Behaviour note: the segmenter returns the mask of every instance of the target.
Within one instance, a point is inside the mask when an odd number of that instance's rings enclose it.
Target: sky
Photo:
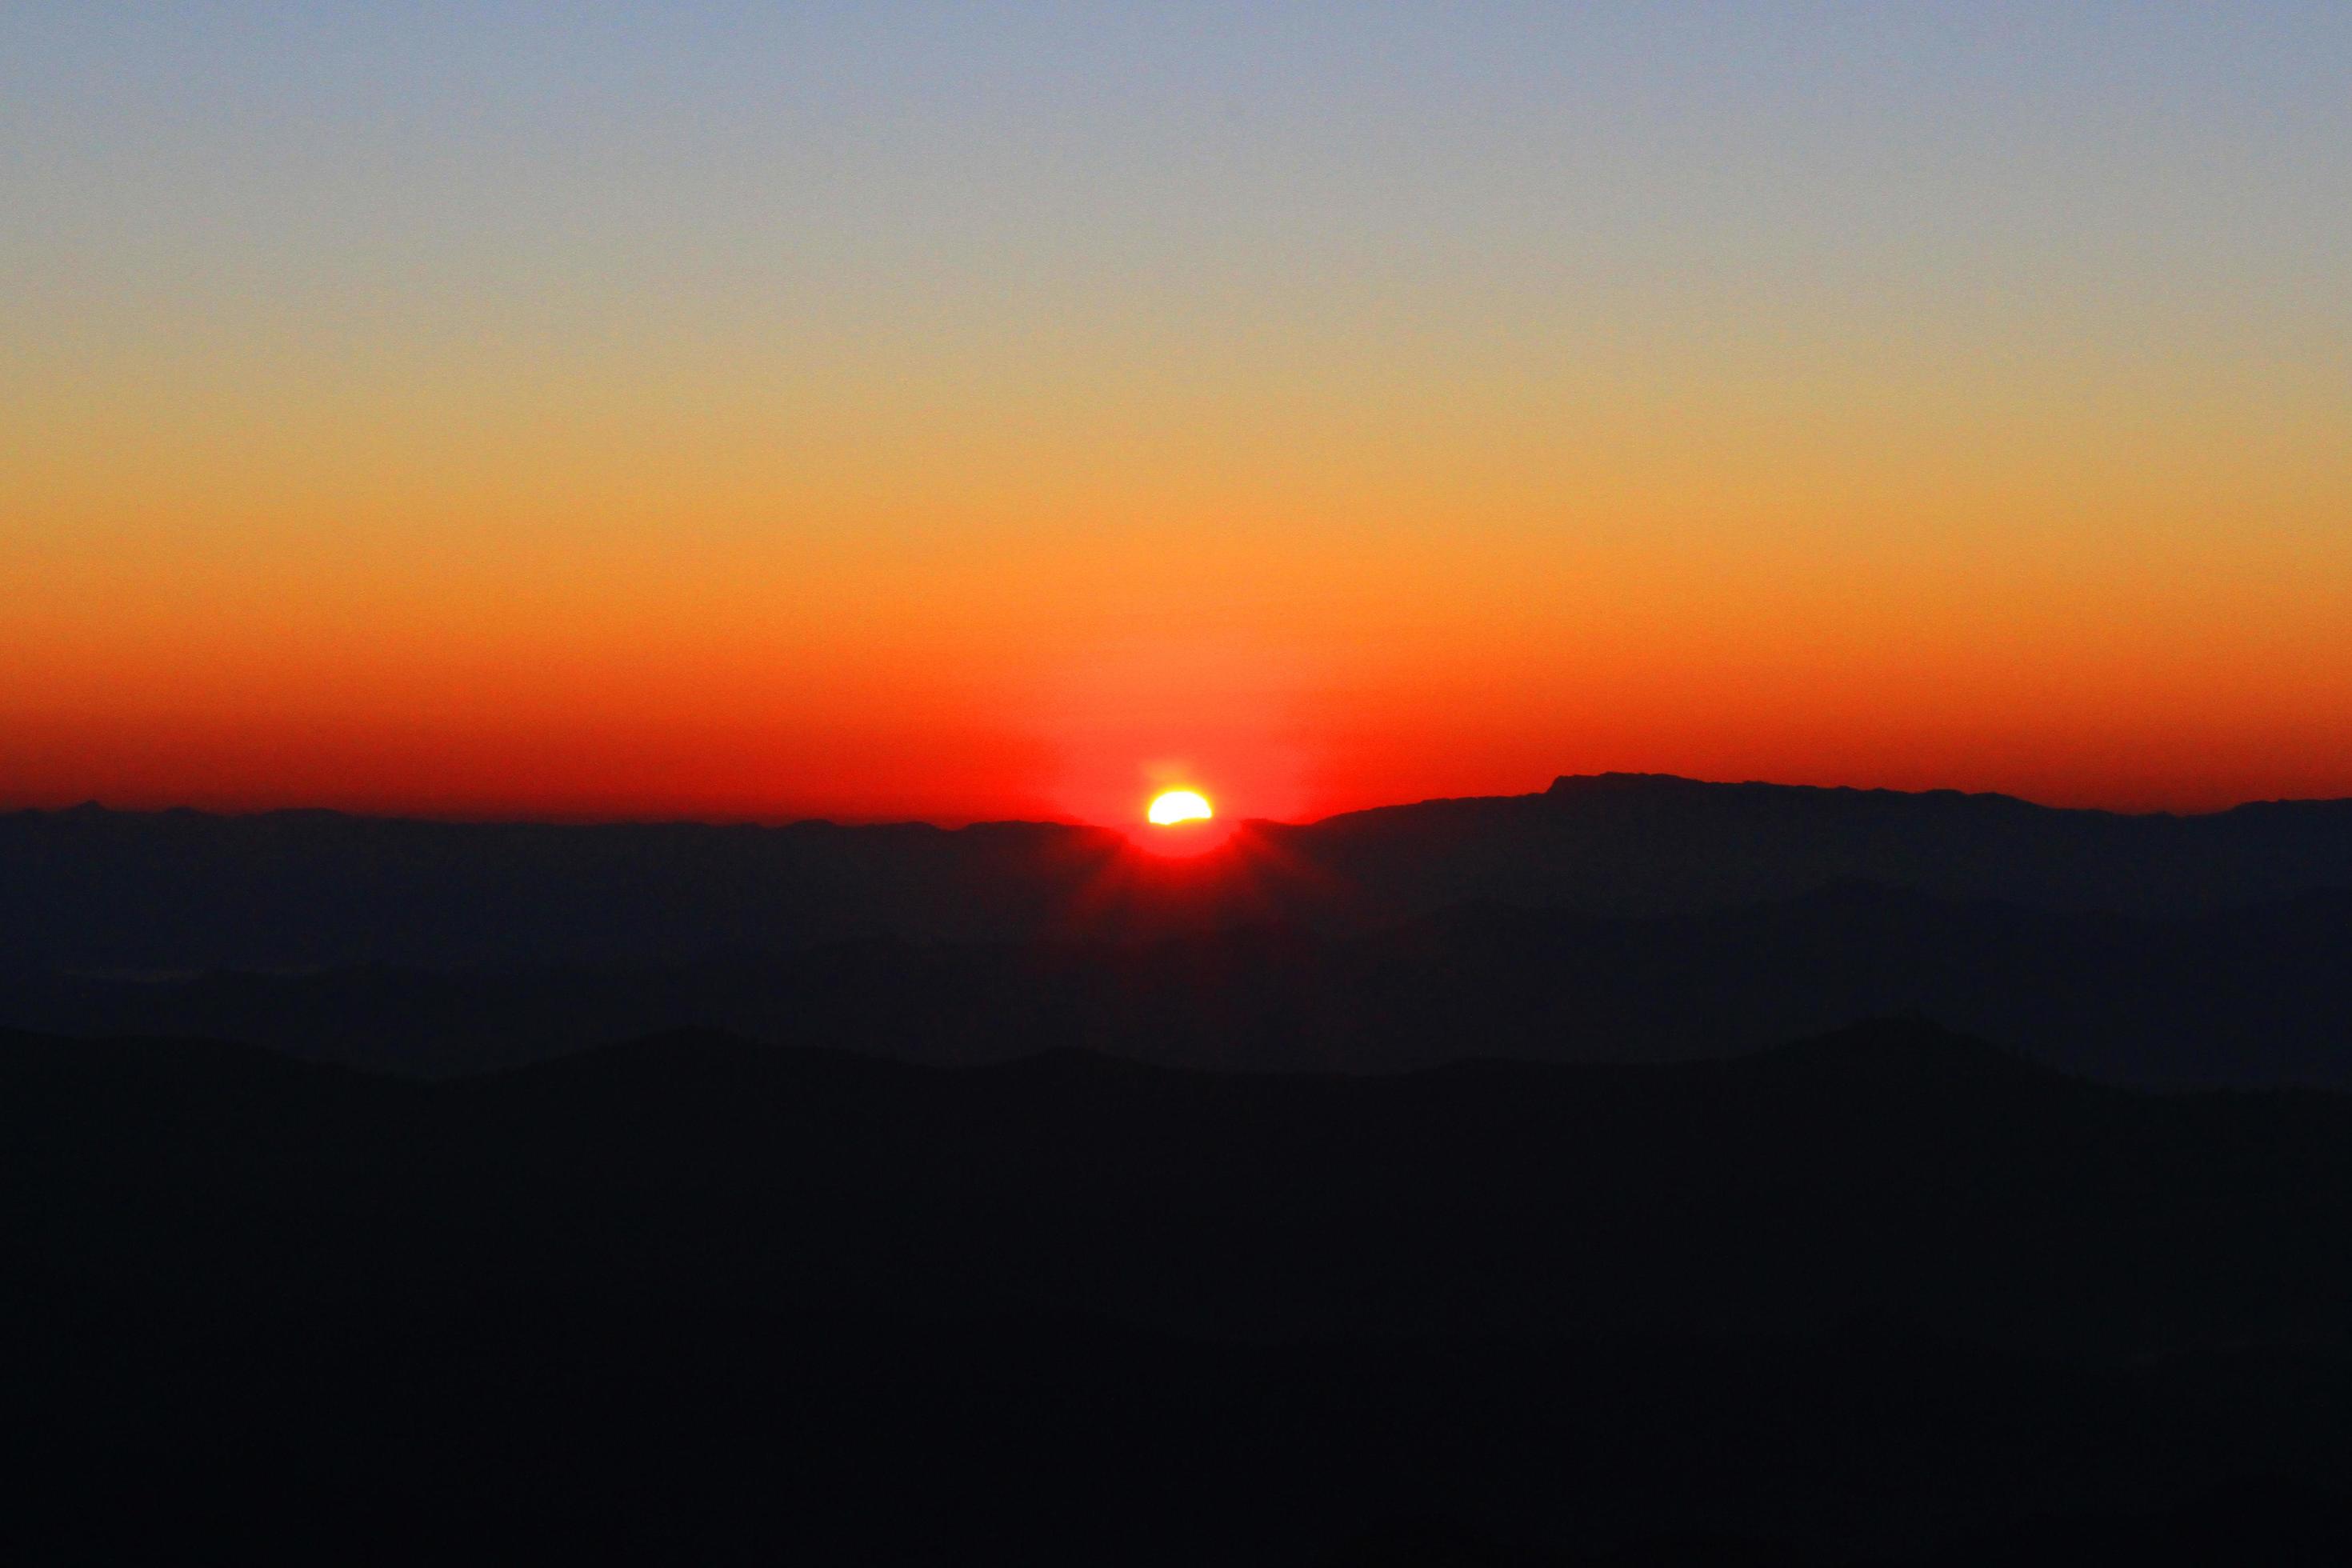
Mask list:
[[[1619,769],[1806,783],[2001,790],[2054,803],[2178,810],[2352,789],[2352,7],[2336,4],[783,5],[446,4],[111,6],[18,0],[0,10],[0,805],[312,805],[457,816],[1131,819],[1160,784],[1199,784],[1225,814],[1299,819],[1391,800],[1541,789],[1555,774]]]

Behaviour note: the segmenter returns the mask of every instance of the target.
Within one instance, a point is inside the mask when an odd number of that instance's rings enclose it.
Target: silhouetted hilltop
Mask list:
[[[1315,863],[1342,876],[1360,876],[1433,906],[1484,899],[1599,913],[1664,912],[1789,897],[1838,880],[1859,880],[1955,898],[2145,914],[2182,913],[2272,899],[2318,887],[2352,888],[2352,802],[2262,803],[2202,816],[2137,815],[2046,807],[1996,795],[1706,783],[1661,774],[1561,776],[1543,795],[1425,802],[1340,816],[1296,832],[1313,836]]]
[[[2281,803],[2178,818],[2043,808],[1997,796],[1843,790],[1609,775],[1559,781],[1543,795],[1427,803],[1346,815],[1311,825],[1244,824],[1227,849],[1192,860],[1160,859],[1106,829],[1030,823],[965,827],[463,825],[285,812],[246,817],[78,810],[0,816],[0,947],[13,969],[131,972],[669,960],[866,935],[961,941],[1152,935],[1268,921],[1345,931],[1481,900],[1603,916],[1685,912],[1791,897],[1850,879],[1961,900],[1997,900],[2057,910],[2178,916],[2352,885],[2352,802]]]
[[[1837,1560],[2160,1540],[2160,1514],[2325,1535],[2340,1520],[2352,1415],[2352,1101],[2317,1094],[2146,1096],[2071,1081],[1921,1023],[1896,1019],[1731,1062],[1634,1068],[1475,1063],[1388,1078],[1186,1074],[1068,1051],[957,1070],[685,1033],[436,1085],[366,1077],[231,1047],[0,1037],[0,1154],[13,1261],[0,1341],[19,1504],[0,1528],[19,1556],[177,1556],[194,1541],[222,1561],[513,1561],[518,1555],[911,1562],[1001,1555],[1052,1563],[1311,1563],[1460,1547],[1512,1561],[1689,1561],[1707,1536]]]
[[[1809,1076],[1824,1084],[1856,1085],[1906,1099],[1929,1095],[1948,1100],[1954,1097],[2031,1094],[2063,1079],[2011,1052],[1946,1029],[1922,1017],[1900,1017],[1859,1023],[1826,1035],[1768,1049],[1745,1059],[1745,1070],[1767,1075]]]

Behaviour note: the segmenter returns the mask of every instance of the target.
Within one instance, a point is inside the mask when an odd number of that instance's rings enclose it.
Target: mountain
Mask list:
[[[1315,1563],[1345,1552],[1557,1563],[1680,1537],[1778,1544],[1804,1560],[1927,1561],[1970,1543],[2136,1541],[2179,1507],[2319,1541],[2344,1518],[2352,1409],[2352,1100],[2314,1093],[2143,1095],[2069,1079],[1929,1025],[1893,1021],[1727,1061],[1640,1068],[1475,1063],[1379,1077],[1190,1074],[1067,1051],[963,1069],[680,1034],[439,1083],[366,1076],[230,1045],[0,1037],[0,1140],[13,1278],[5,1302],[17,1557],[128,1556],[197,1541],[224,1560],[488,1561],[532,1552],[731,1560]]]
[[[1166,859],[1099,828],[487,825],[85,809],[0,816],[0,1384],[10,1391],[0,1555],[21,1561],[1550,1564],[2345,1562],[2352,1526],[2352,803],[2272,804],[2191,818],[2048,810],[2012,800],[1601,776],[1519,798],[1429,802],[1301,825],[1244,824],[1222,851]]]
[[[471,1071],[681,1027],[716,1028],[778,1045],[832,1046],[942,1064],[997,1061],[1051,1048],[1083,1048],[1177,1067],[1392,1072],[1472,1056],[1561,1062],[1668,1061],[1738,1054],[1864,1018],[1913,1013],[2000,1042],[2045,1065],[2120,1084],[2352,1086],[2352,892],[2317,891],[2288,900],[2167,920],[1943,900],[1918,893],[1844,883],[1785,901],[1622,920],[1486,903],[1349,933],[1254,925],[1139,941],[942,943],[877,938],[692,961],[440,971],[374,967],[303,974],[214,973],[172,980],[45,975],[0,984],[0,1024],[88,1036],[202,1032],[371,1068],[428,1075]]]
[[[1145,937],[1267,921],[1344,932],[1478,901],[1615,917],[1696,911],[1790,898],[1851,879],[1949,899],[2158,918],[2208,912],[2352,884],[2352,802],[2268,803],[2194,817],[2051,809],[2000,796],[1733,784],[1612,774],[1560,780],[1540,795],[1431,802],[1342,816],[1310,825],[1244,824],[1225,849],[1191,860],[1156,858],[1113,831],[1047,824],[750,826],[433,823],[289,811],[246,817],[79,809],[0,816],[0,950],[13,973],[309,969],[369,964],[422,967],[672,961],[865,936],[965,941]]]

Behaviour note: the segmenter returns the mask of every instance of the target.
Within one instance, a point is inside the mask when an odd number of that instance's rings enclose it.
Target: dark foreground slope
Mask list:
[[[1880,1026],[1731,1063],[1643,1069],[1465,1066],[1385,1079],[1194,1077],[1067,1053],[960,1072],[692,1035],[578,1054],[527,1070],[439,1084],[370,1079],[230,1047],[0,1039],[0,1137],[11,1242],[5,1331],[18,1543],[39,1552],[404,1562],[624,1555],[711,1560],[1316,1563],[1354,1543],[1365,1560],[1563,1561],[1694,1534],[1913,1563],[2190,1540],[2197,1530],[2335,1550],[2352,1434],[2352,1104],[2307,1093],[2151,1098],[2080,1084],[1919,1026]]]
[[[1937,900],[1919,894],[1849,884],[1782,902],[1648,919],[1607,919],[1487,904],[1348,935],[1255,926],[1135,942],[926,943],[883,938],[691,962],[438,971],[374,967],[303,974],[215,973],[167,980],[56,976],[0,981],[0,1025],[91,1037],[198,1032],[385,1071],[433,1076],[478,1070],[683,1027],[720,1029],[766,1042],[853,1049],[945,1065],[1000,1061],[1047,1048],[1083,1048],[1181,1068],[1391,1071],[1477,1056],[1559,1062],[1674,1061],[1738,1054],[1870,1017],[1913,1014],[2010,1045],[2046,1066],[2126,1085],[2352,1085],[2352,892],[2315,892],[2293,900],[2167,921]]]
[[[1225,849],[1191,860],[1160,860],[1107,830],[1028,823],[969,827],[460,825],[285,812],[248,817],[75,810],[0,816],[0,967],[18,973],[675,961],[866,935],[982,942],[1152,935],[1251,921],[1346,931],[1481,900],[1622,918],[1779,900],[1853,879],[1946,898],[2158,917],[2205,912],[2352,884],[2352,802],[2268,804],[2189,818],[2056,810],[1999,796],[1704,784],[1665,777],[1606,775],[1560,780],[1541,795],[1430,802],[1346,816],[1303,826],[1246,824]]]

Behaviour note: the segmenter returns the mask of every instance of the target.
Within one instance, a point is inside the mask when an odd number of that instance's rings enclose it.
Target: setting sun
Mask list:
[[[1164,792],[1152,800],[1148,813],[1149,820],[1157,826],[1186,822],[1210,819],[1213,814],[1210,802],[1201,794],[1190,789]]]

